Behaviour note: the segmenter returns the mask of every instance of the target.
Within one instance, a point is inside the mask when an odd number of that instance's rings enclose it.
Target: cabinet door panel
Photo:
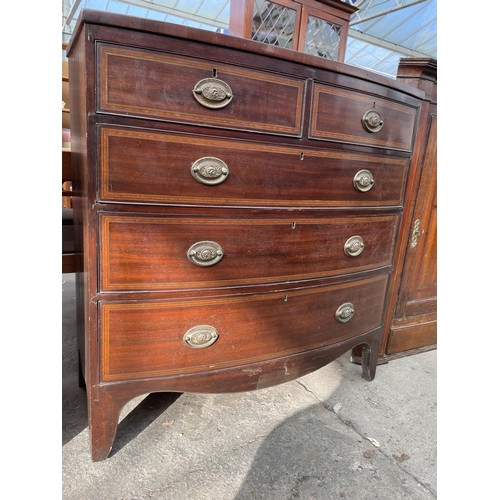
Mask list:
[[[437,116],[432,115],[428,146],[424,162],[425,168],[422,174],[414,215],[413,225],[417,218],[420,222],[415,234],[408,244],[405,266],[403,270],[402,283],[397,309],[396,317],[404,317],[436,312],[437,308],[437,174]]]

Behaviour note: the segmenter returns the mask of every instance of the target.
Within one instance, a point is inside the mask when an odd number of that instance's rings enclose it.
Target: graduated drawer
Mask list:
[[[401,206],[407,165],[406,159],[327,150],[305,150],[295,147],[162,132],[144,131],[104,126],[99,131],[101,163],[99,196],[102,201],[161,204],[174,204],[178,203],[201,204],[279,206]],[[368,191],[357,189],[354,181],[359,172],[369,172],[374,182]],[[203,171],[198,174],[193,170],[197,167]]]
[[[387,280],[387,274],[378,277],[346,284],[243,296],[153,302],[100,302],[99,309],[101,332],[101,376],[103,381],[126,380],[138,378],[158,377],[218,369],[273,359],[325,346],[369,331],[381,325]]]
[[[417,113],[417,109],[400,103],[364,94],[351,90],[319,84],[315,84],[313,90],[312,116],[309,136],[314,139],[334,141],[410,151],[412,147],[413,135]],[[367,129],[368,125],[363,125],[363,119],[371,119],[372,127]],[[380,124],[376,125],[379,117],[383,123],[379,131],[376,131]]]
[[[210,62],[205,59],[199,59],[152,51],[109,45],[98,43],[98,65],[100,76],[97,110],[102,112],[203,125],[297,136],[301,135],[302,112],[305,87],[305,80],[282,76],[264,71]],[[211,101],[196,92],[203,87],[209,95],[214,94],[207,79],[212,79],[216,73],[215,81],[229,85],[231,98]],[[197,97],[202,99],[203,103],[198,102]],[[212,105],[225,107],[212,108]]]
[[[232,218],[143,216],[100,214],[101,291],[195,289],[248,285],[320,278],[367,270],[391,265],[397,229],[398,216],[380,216],[348,218],[310,218],[236,217]],[[358,237],[362,239],[363,247],[358,255],[347,255],[360,250]]]

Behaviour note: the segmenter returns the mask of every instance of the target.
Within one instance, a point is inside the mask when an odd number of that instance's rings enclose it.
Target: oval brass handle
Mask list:
[[[352,236],[345,242],[344,249],[345,253],[349,256],[354,257],[360,255],[364,249],[364,244],[363,239],[359,236]]]
[[[219,262],[222,258],[224,254],[221,246],[215,242],[211,241],[201,241],[192,245],[187,252],[187,256],[190,261],[198,266],[205,267],[211,266]]]
[[[371,133],[375,133],[381,130],[384,124],[384,122],[380,113],[374,108],[371,109],[365,112],[362,119],[362,124],[366,131]]]
[[[194,162],[191,168],[191,173],[196,180],[201,183],[207,185],[216,185],[224,182],[229,174],[229,169],[225,162],[215,157],[203,157]]]
[[[335,318],[338,322],[345,323],[352,319],[353,316],[355,311],[354,312],[354,307],[352,303],[343,303],[337,310],[335,314]]]
[[[202,105],[208,108],[215,109],[223,108],[229,104],[233,97],[232,91],[229,85],[223,81],[217,78],[207,78],[199,81],[195,86],[193,90],[193,94],[196,100]]]
[[[194,348],[205,348],[210,346],[217,340],[218,336],[217,330],[213,327],[209,325],[197,325],[187,331],[184,335],[183,340],[189,347]]]
[[[358,191],[365,192],[369,191],[373,186],[375,182],[373,176],[369,170],[365,169],[358,171],[355,175],[353,179],[353,185]]]

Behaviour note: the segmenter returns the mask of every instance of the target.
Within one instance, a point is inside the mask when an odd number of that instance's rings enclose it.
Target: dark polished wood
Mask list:
[[[62,252],[62,274],[69,273],[75,273],[80,271],[80,267],[79,258],[77,254],[73,253],[66,253]]]
[[[172,203],[251,206],[342,207],[402,206],[408,162],[407,158],[396,158],[316,148],[273,144],[186,134],[157,132],[106,126],[100,128],[101,173],[99,199],[106,202],[164,204]],[[229,173],[223,182],[215,186],[202,185],[193,178],[191,167],[194,162],[206,156],[220,158],[227,166]],[[353,179],[359,171],[367,169],[372,173],[375,183],[370,191],[362,192],[354,188]],[[147,151],[147,162],[140,164],[135,160]],[[281,183],[272,182],[278,172]]]
[[[203,58],[190,58],[157,52],[120,47],[97,43],[100,76],[103,80],[98,97],[98,111],[186,122],[197,125],[201,124],[290,135],[300,135],[301,129],[303,104],[306,81],[233,65],[210,62]],[[235,96],[227,106],[216,110],[201,106],[194,98],[186,99],[192,92],[198,82],[215,77],[228,85]],[[145,75],[141,85],[137,85],[137,75]]]
[[[402,59],[398,71],[398,79],[426,91],[426,96],[422,108],[419,132],[422,138],[415,152],[414,159],[419,168],[412,191],[414,202],[410,224],[410,233],[404,242],[405,252],[400,275],[396,276],[399,282],[399,290],[392,321],[387,323],[384,337],[385,349],[387,356],[437,344],[437,61],[433,59]]]
[[[365,144],[396,149],[411,150],[413,139],[413,132],[417,110],[411,107],[375,98],[348,90],[316,84],[313,90],[313,96],[312,119],[310,137],[312,138],[344,142]],[[365,113],[375,108],[381,115],[384,123],[379,133],[369,132],[359,125]]]
[[[269,292],[260,294],[215,298],[205,296],[197,300],[175,300],[156,302],[104,302],[99,309],[101,328],[101,377],[103,381],[126,380],[177,375],[251,364],[312,350],[347,339],[378,327],[381,323],[387,279],[387,274],[377,277],[346,284],[307,288],[302,290]],[[182,339],[191,326],[200,325],[212,325],[220,335],[212,347],[203,349],[189,347]],[[335,319],[336,310],[346,302],[352,303],[355,311],[351,321],[341,323]]]
[[[283,383],[316,370],[356,346],[361,346],[362,377],[370,381],[375,376],[389,283],[401,227],[418,115],[424,93],[419,89],[314,56],[190,28],[114,14],[83,10],[68,49],[71,90],[72,169],[77,249],[82,258],[76,278],[78,337],[81,383],[86,386],[93,461],[106,458],[112,446],[121,408],[139,394],[162,391],[229,392],[252,390]],[[212,88],[207,94],[210,105],[228,99],[220,109],[200,102],[194,89],[200,80],[216,78],[231,86],[231,94]],[[380,132],[369,132],[363,126],[363,114],[375,105],[386,121]],[[204,158],[222,160],[227,168],[209,161],[201,174],[194,167]]]
[[[71,181],[72,177],[71,168],[71,150],[68,148],[62,148],[62,180],[63,182],[67,181]]]
[[[379,363],[404,356],[420,353],[437,347],[437,60],[430,58],[409,58],[401,60],[398,69],[398,80],[425,91],[425,98],[422,105],[412,163],[408,182],[406,207],[402,222],[402,235],[396,248],[393,275],[388,298],[387,315],[384,323]],[[354,352],[354,359],[361,363],[361,352],[358,347]]]
[[[105,214],[99,218],[100,238],[102,291],[123,290],[200,289],[224,286],[241,286],[262,283],[312,279],[362,271],[390,265],[392,261],[398,218],[394,216],[313,219],[297,217],[275,219],[267,217],[235,218],[194,218],[136,217]],[[199,266],[187,259],[187,252],[195,244],[202,241],[213,241],[222,247],[223,258],[208,268]],[[363,238],[364,250],[357,256],[347,255],[344,248],[349,238],[359,235]]]

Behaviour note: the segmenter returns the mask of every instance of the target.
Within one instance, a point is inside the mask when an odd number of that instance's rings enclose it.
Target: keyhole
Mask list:
[[[303,160],[305,156],[304,152],[301,152],[300,156],[300,160]]]
[[[292,229],[295,229],[296,225],[296,222],[292,222],[292,226],[291,224]]]
[[[213,78],[216,78],[217,76],[217,68],[213,68],[212,71]]]

